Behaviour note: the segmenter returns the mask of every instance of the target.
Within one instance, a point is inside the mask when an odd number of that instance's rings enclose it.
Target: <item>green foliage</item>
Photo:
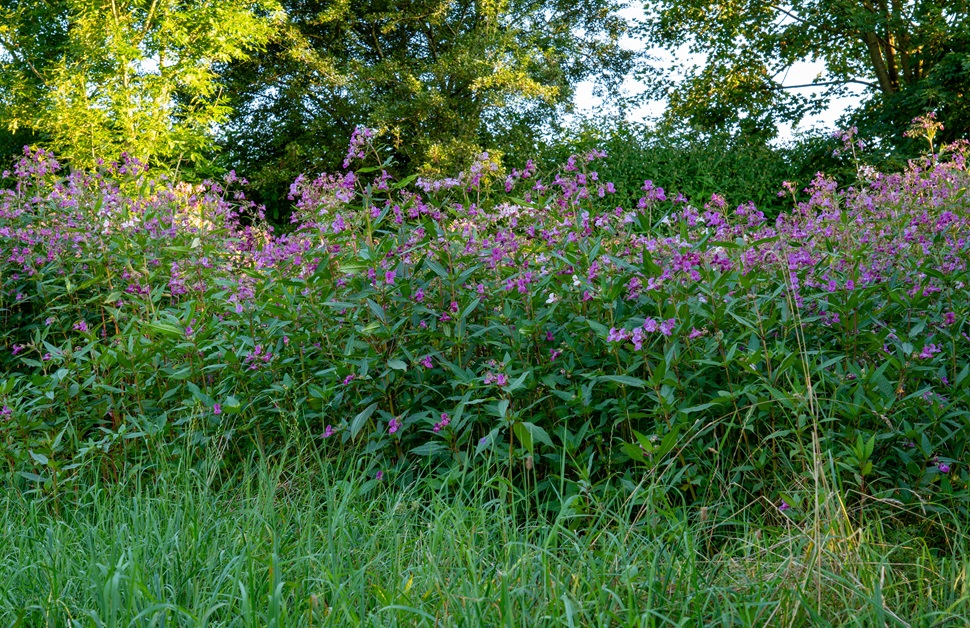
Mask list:
[[[273,237],[252,208],[216,182],[196,187],[150,180],[136,161],[62,178],[49,154],[35,152],[18,165],[17,186],[3,195],[2,236],[9,245],[2,272],[3,364],[12,375],[3,379],[1,431],[6,481],[52,491],[93,459],[122,465],[178,438],[202,447],[229,437],[262,447],[292,438],[321,437],[330,451],[381,457],[393,465],[454,469],[492,458],[518,483],[522,466],[536,473],[539,494],[552,494],[557,470],[576,476],[668,474],[671,502],[694,505],[725,494],[770,500],[815,472],[802,461],[815,448],[833,459],[841,480],[857,479],[859,500],[872,496],[913,504],[938,499],[965,513],[970,443],[959,425],[968,417],[966,343],[966,146],[951,146],[952,160],[928,161],[896,176],[867,175],[847,191],[820,175],[797,206],[771,223],[750,203],[733,209],[715,195],[700,209],[647,184],[634,209],[617,209],[613,187],[594,169],[600,154],[572,155],[561,170],[540,178],[532,164],[503,176],[494,160],[484,155],[457,178],[395,181],[380,164],[294,182],[298,227],[287,236]],[[381,157],[372,132],[360,128],[351,140],[352,161]],[[876,437],[873,452],[858,446]]]
[[[88,469],[76,489],[50,499],[4,491],[0,502],[0,621],[9,625],[144,625],[261,627],[272,626],[620,626],[632,628],[669,625],[765,626],[782,617],[793,625],[884,625],[961,624],[970,620],[970,599],[962,578],[970,552],[965,519],[953,516],[923,517],[886,506],[869,506],[854,524],[821,478],[816,500],[806,497],[798,514],[775,513],[761,521],[742,505],[724,515],[717,509],[681,510],[652,499],[660,485],[644,482],[630,493],[600,483],[562,502],[589,501],[587,514],[556,514],[536,507],[529,492],[515,490],[495,468],[453,475],[444,482],[424,478],[404,486],[387,486],[359,456],[323,462],[308,447],[303,455],[275,451],[231,474],[219,473],[219,450],[105,479]],[[952,540],[948,552],[936,553],[924,543],[927,526],[945,530]]]
[[[806,113],[819,110],[831,98],[845,92],[846,85],[861,84],[869,88],[876,117],[885,123],[900,123],[898,112],[905,108],[904,121],[933,109],[953,109],[953,125],[966,129],[964,95],[968,84],[967,54],[970,11],[964,0],[943,0],[935,3],[802,0],[780,4],[761,2],[724,2],[720,0],[645,0],[647,18],[641,31],[643,38],[674,51],[686,45],[692,53],[706,57],[699,65],[684,61],[674,73],[653,74],[653,96],[667,96],[670,105],[665,115],[670,119],[690,118],[692,126],[706,131],[734,127],[770,134],[778,120],[798,120]],[[826,69],[807,86],[793,86],[787,79],[792,64],[805,60],[823,61]],[[898,136],[899,125],[880,137]]]
[[[543,131],[570,102],[576,82],[594,75],[606,85],[617,87],[630,68],[634,54],[618,45],[628,25],[615,14],[621,4],[615,0],[555,0],[546,3],[533,0],[422,0],[407,3],[370,0],[358,2],[284,2],[287,17],[264,52],[229,65],[222,81],[236,111],[223,130],[224,162],[252,179],[260,201],[285,218],[285,189],[301,173],[337,170],[341,162],[346,139],[357,124],[382,129],[395,138],[394,147],[403,172],[454,172],[484,147],[490,150],[534,144]]]
[[[802,187],[810,183],[818,170],[818,154],[798,155],[790,147],[775,147],[745,135],[716,134],[701,136],[674,129],[607,118],[602,120],[584,120],[541,149],[541,160],[546,164],[564,163],[571,153],[584,153],[600,148],[609,156],[599,167],[600,176],[616,185],[617,193],[614,199],[619,206],[632,207],[643,194],[641,188],[645,179],[661,183],[671,198],[681,194],[700,206],[717,193],[735,206],[751,200],[771,217],[790,206],[790,199],[779,198],[778,194],[782,181],[795,179]],[[808,163],[808,169],[798,168],[799,163]],[[822,169],[834,174],[835,167]],[[517,155],[523,162],[528,155]],[[834,146],[826,147],[829,154]]]
[[[0,114],[11,133],[27,128],[58,154],[78,167],[92,167],[98,159],[117,159],[124,151],[152,164],[170,167],[204,163],[211,147],[213,126],[227,119],[227,99],[216,84],[215,64],[245,58],[268,40],[271,20],[266,14],[275,10],[274,1],[220,0],[215,2],[162,0],[96,1],[56,0],[52,2],[4,2],[0,17]]]

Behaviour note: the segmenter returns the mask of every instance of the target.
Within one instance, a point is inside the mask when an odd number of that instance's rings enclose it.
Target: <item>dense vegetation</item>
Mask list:
[[[61,609],[33,602],[32,593],[72,599],[68,615],[91,611],[97,618],[204,614],[259,623],[270,617],[316,617],[317,599],[334,600],[347,622],[399,612],[398,621],[421,623],[448,610],[448,595],[429,606],[408,597],[415,567],[394,567],[395,579],[361,601],[341,600],[337,581],[313,586],[302,566],[265,592],[255,607],[246,590],[262,590],[281,552],[313,552],[311,536],[247,563],[264,552],[211,514],[240,490],[257,500],[244,511],[267,515],[278,491],[296,490],[297,504],[278,524],[323,530],[368,516],[368,506],[327,510],[330,523],[307,518],[337,485],[344,501],[370,494],[402,504],[432,502],[475,529],[481,513],[508,507],[482,533],[561,550],[542,559],[592,565],[589,574],[558,585],[530,567],[515,578],[549,583],[478,613],[513,622],[560,585],[586,601],[546,612],[558,616],[639,625],[685,614],[705,620],[762,622],[774,612],[842,621],[848,607],[885,617],[887,592],[904,613],[956,618],[967,597],[947,584],[938,595],[903,592],[922,569],[959,570],[967,511],[967,278],[967,144],[956,143],[894,175],[861,169],[856,184],[842,189],[822,175],[803,194],[773,221],[750,202],[731,209],[716,195],[700,208],[646,180],[635,206],[616,207],[614,186],[596,171],[608,157],[600,151],[571,156],[555,173],[538,173],[531,163],[505,173],[486,153],[452,179],[391,178],[378,137],[363,127],[354,134],[343,172],[293,182],[294,229],[279,236],[237,191],[234,176],[196,186],[153,177],[136,159],[66,174],[51,154],[36,149],[20,160],[2,202],[4,371],[0,385],[5,487],[23,496],[7,504],[6,534],[18,552],[39,552],[12,523],[23,513],[66,544],[77,542],[47,526],[76,508],[82,525],[106,531],[132,515],[110,493],[140,494],[156,517],[196,507],[141,486],[201,476],[196,512],[217,535],[191,551],[228,544],[241,559],[226,608],[186,590],[169,595],[137,575],[153,558],[118,555],[111,582],[93,599],[82,591],[104,576],[94,555],[75,564],[88,574],[59,581],[20,571],[7,597],[29,617],[58,616]],[[746,575],[713,575],[761,545],[764,530],[804,556],[780,573],[774,559],[755,560],[750,567],[800,582],[791,597],[765,593]],[[302,468],[332,469],[321,485],[282,466],[250,489],[246,463],[255,456],[296,455]],[[621,602],[577,590],[577,579],[617,578],[617,568],[631,579]],[[652,597],[659,568],[669,593],[698,578],[714,579],[699,599],[685,595],[686,606]],[[575,543],[592,530],[605,539],[637,539],[631,563],[613,563],[610,547]],[[848,539],[864,531],[892,549],[893,559]],[[871,568],[896,559],[917,562],[895,570],[889,586]],[[734,585],[763,601],[738,603],[720,589]],[[845,560],[854,561],[852,587],[839,585]],[[439,498],[458,495],[469,510],[451,511]],[[486,598],[509,587],[496,583],[467,594]],[[673,554],[665,547],[671,534],[685,534]],[[527,522],[555,522],[552,536]]]
[[[194,187],[153,180],[136,160],[63,177],[53,156],[36,150],[19,162],[15,187],[4,194],[4,322],[10,368],[29,371],[6,381],[6,410],[23,431],[7,442],[11,466],[37,464],[37,450],[56,466],[80,451],[99,426],[130,432],[125,439],[169,440],[172,431],[189,429],[199,438],[226,430],[280,440],[297,433],[323,434],[334,446],[381,453],[404,470],[411,457],[459,461],[487,450],[512,462],[534,454],[535,470],[559,469],[570,455],[622,468],[659,464],[683,432],[690,437],[676,460],[689,502],[709,490],[762,491],[766,477],[793,474],[791,450],[771,442],[787,436],[806,447],[813,432],[855,461],[861,492],[886,489],[905,501],[940,481],[926,461],[963,457],[964,435],[948,426],[964,415],[964,328],[966,146],[954,144],[942,160],[916,163],[898,176],[870,173],[849,189],[819,175],[802,200],[771,221],[751,202],[732,208],[716,195],[700,208],[646,180],[635,206],[616,206],[614,185],[596,172],[604,153],[573,154],[559,171],[543,177],[530,164],[503,174],[486,153],[456,178],[394,180],[380,165],[380,147],[366,128],[355,133],[343,173],[295,180],[295,230],[277,237],[227,181]]]
[[[793,2],[786,5],[650,0],[638,21],[617,0],[408,1],[149,0],[0,2],[0,434],[0,621],[14,626],[565,625],[940,625],[970,623],[970,441],[970,216],[966,92],[969,81],[966,3]],[[811,132],[779,144],[776,121],[796,121],[850,83],[868,85],[866,100],[834,135]],[[618,87],[633,74],[670,105],[662,120],[638,123],[620,116],[633,103]],[[661,75],[630,38],[708,54],[699,66]],[[570,120],[574,88],[588,78],[605,88],[605,110]],[[808,93],[784,82],[788,68],[809,57],[827,65]]]

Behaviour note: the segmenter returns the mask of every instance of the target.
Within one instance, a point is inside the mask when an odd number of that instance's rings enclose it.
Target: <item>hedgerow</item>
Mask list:
[[[616,207],[613,185],[596,174],[603,152],[574,155],[556,172],[541,175],[531,163],[507,172],[486,153],[467,171],[446,180],[394,179],[371,131],[357,130],[342,172],[297,178],[290,191],[296,208],[291,229],[277,234],[238,190],[235,174],[197,186],[153,177],[136,159],[67,174],[48,152],[27,150],[0,197],[0,369],[0,445],[7,481],[52,488],[90,461],[114,466],[144,453],[216,446],[235,452],[301,437],[325,450],[375,459],[382,479],[393,481],[489,458],[551,490],[563,475],[615,474],[633,484],[646,474],[664,474],[676,500],[716,502],[726,492],[798,512],[800,479],[814,472],[808,460],[827,460],[860,499],[870,496],[922,504],[942,495],[966,509],[969,352],[967,144],[958,144],[892,175],[865,171],[847,188],[820,174],[792,209],[771,222],[751,203],[729,208],[716,194],[704,204],[667,196],[661,186],[646,180],[636,206]]]

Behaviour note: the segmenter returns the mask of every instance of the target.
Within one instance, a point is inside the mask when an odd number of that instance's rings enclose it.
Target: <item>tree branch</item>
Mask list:
[[[784,86],[781,85],[772,87],[771,90],[782,90],[830,86],[847,84],[851,83],[864,85],[871,88],[880,88],[877,84],[857,79],[844,79],[846,80],[831,81],[796,85]]]

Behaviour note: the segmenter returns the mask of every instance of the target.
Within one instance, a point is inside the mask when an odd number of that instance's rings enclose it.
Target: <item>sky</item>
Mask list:
[[[857,85],[849,87],[853,95],[831,100],[827,110],[817,115],[806,117],[795,129],[789,124],[779,125],[779,136],[776,141],[783,142],[792,137],[794,133],[816,127],[822,130],[830,131],[835,129],[837,119],[847,110],[859,104],[865,88]],[[806,61],[795,64],[789,71],[783,84],[790,85],[801,85],[810,83],[825,68],[823,63]],[[595,86],[594,81],[585,81],[577,85],[574,100],[578,115],[591,114],[602,101],[593,94]],[[627,116],[627,120],[642,122],[657,118],[663,111],[666,104],[662,101],[653,101],[645,105],[630,111]],[[622,16],[630,20],[643,19],[643,7],[637,2],[620,12]],[[623,85],[624,92],[635,94],[641,92],[645,86],[629,77]],[[631,49],[642,50],[646,47],[642,40],[627,37],[621,44]],[[668,51],[657,49],[649,51],[651,55],[661,58],[672,58]],[[674,54],[690,56],[685,47]],[[703,57],[693,56],[699,61]]]

